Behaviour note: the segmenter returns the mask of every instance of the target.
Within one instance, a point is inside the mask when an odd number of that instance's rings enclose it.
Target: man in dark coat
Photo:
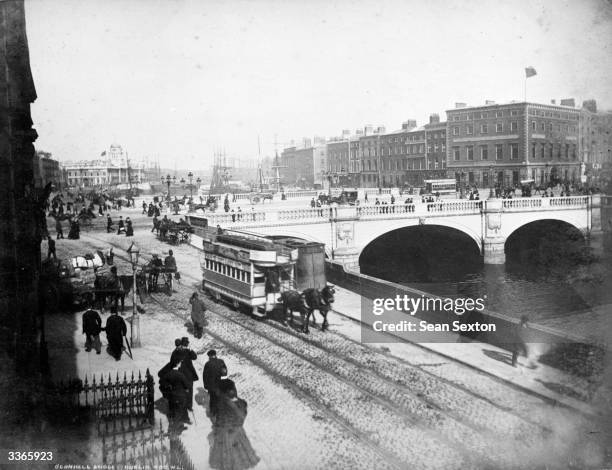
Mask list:
[[[105,329],[108,343],[108,351],[118,362],[121,358],[123,345],[123,338],[127,332],[126,324],[122,317],[120,317],[115,310],[107,320]]]
[[[47,259],[50,259],[52,255],[55,261],[56,259],[57,261],[56,251],[56,247],[55,242],[50,235],[47,240],[48,242],[48,252]]]
[[[59,239],[64,239],[63,231],[61,222],[59,218],[60,217],[56,218],[55,226],[57,234],[56,238]]]
[[[160,388],[168,399],[169,407],[168,418],[174,428],[182,423],[191,424],[187,414],[187,399],[190,382],[179,369],[182,363],[181,361],[177,362],[172,361],[159,371],[160,382]]]
[[[199,297],[197,292],[194,292],[191,297],[189,301],[192,307],[191,318],[193,324],[194,334],[195,338],[201,338],[203,334],[203,330],[207,323],[205,314],[206,310],[204,303]]]
[[[227,368],[223,360],[216,358],[216,350],[210,350],[207,354],[209,358],[208,362],[204,365],[203,376],[204,388],[209,392],[209,413],[212,420],[215,421],[218,410],[218,402],[220,391],[219,387],[222,377],[227,375]]]
[[[112,229],[113,223],[112,219],[110,215],[111,214],[107,214],[107,233],[109,233],[113,232],[113,227]]]
[[[171,361],[179,359],[181,360],[181,365],[178,370],[184,374],[190,384],[187,397],[186,404],[187,409],[191,411],[193,410],[193,382],[197,381],[199,377],[193,365],[192,361],[197,359],[197,355],[193,350],[189,349],[189,339],[184,336],[181,340],[180,348],[175,349],[171,358]]]
[[[97,354],[101,354],[101,344],[99,335],[102,330],[102,322],[99,313],[91,308],[90,308],[82,315],[82,331],[86,336],[85,349],[88,353],[93,346]]]
[[[125,234],[125,227],[124,222],[122,216],[119,217],[118,225],[118,229],[117,233],[118,235],[122,233],[123,231]]]

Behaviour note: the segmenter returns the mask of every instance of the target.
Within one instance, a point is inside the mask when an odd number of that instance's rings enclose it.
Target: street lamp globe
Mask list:
[[[136,246],[134,242],[133,241],[127,251],[130,257],[130,261],[133,267],[135,267],[138,263],[139,256],[140,252],[139,248]]]

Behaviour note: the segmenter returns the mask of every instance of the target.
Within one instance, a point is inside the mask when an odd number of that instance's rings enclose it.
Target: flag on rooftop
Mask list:
[[[530,66],[530,67],[525,68],[526,78],[528,78],[537,75],[535,68],[534,68]]]

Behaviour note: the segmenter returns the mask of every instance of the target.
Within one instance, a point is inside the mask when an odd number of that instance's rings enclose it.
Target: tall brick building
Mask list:
[[[43,322],[39,302],[39,281],[41,261],[40,248],[42,234],[41,223],[43,213],[40,207],[42,196],[41,191],[35,188],[34,173],[35,150],[33,144],[38,135],[32,127],[30,105],[37,97],[30,69],[23,0],[8,0],[0,2],[0,75],[0,162],[2,168],[0,175],[0,245],[0,344],[14,360],[18,372],[25,375],[39,370],[41,356],[44,350],[41,346]]]
[[[468,107],[460,103],[453,109],[447,111],[447,166],[449,177],[453,176],[462,184],[473,184],[483,187],[499,185],[505,187],[517,185],[522,181],[532,179],[538,184],[563,181],[580,181],[581,171],[579,140],[581,110],[569,106],[549,105],[521,102],[502,104],[488,103],[482,106]]]

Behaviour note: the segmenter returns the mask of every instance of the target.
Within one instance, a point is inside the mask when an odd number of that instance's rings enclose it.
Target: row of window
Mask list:
[[[474,135],[474,124],[467,124],[465,127],[465,135]],[[504,133],[504,122],[500,122],[495,124],[495,133]],[[513,120],[510,124],[510,132],[518,132],[518,122]],[[487,134],[489,129],[489,124],[480,124],[480,134]],[[461,134],[461,126],[453,126],[452,131],[452,135],[456,136]]]
[[[470,171],[462,177],[460,172],[455,172],[455,178],[457,182],[461,181],[466,182],[463,178],[467,177],[467,183],[472,184],[481,185],[485,187],[496,184],[510,184],[508,183],[518,184],[520,180],[520,173],[518,170],[492,171],[484,170],[482,171]],[[566,179],[576,180],[579,172],[575,169],[554,169],[533,168],[531,171],[531,178],[535,181],[542,183],[547,181],[551,174],[562,176]]]
[[[547,158],[553,159],[555,155],[560,159],[561,157],[577,159],[577,146],[572,144],[563,144],[559,145],[547,144],[540,144],[534,143],[531,147],[531,158],[535,160],[539,155],[541,159]],[[508,144],[510,160],[519,160],[519,151],[518,144]],[[504,144],[498,144],[494,146],[495,160],[504,160]],[[479,156],[480,160],[489,160],[489,148],[486,144],[479,146]],[[465,146],[465,152],[466,160],[473,161],[475,157],[475,151],[474,146]],[[452,155],[454,161],[461,161],[461,147],[453,147]]]
[[[573,120],[579,120],[579,115],[576,113],[563,113],[530,108],[529,113],[531,115],[546,117],[558,119]]]
[[[571,126],[567,125],[563,126],[559,124],[554,125],[549,122],[548,127],[549,133],[554,131],[559,132],[563,131],[566,133],[576,133],[576,126]],[[538,122],[532,120],[531,125],[532,131],[537,131],[538,129],[543,132],[546,131],[546,122],[540,121],[538,127]],[[465,127],[465,135],[474,135],[474,128],[473,124],[467,124]],[[495,123],[495,133],[504,133],[504,123]],[[513,120],[510,124],[510,132],[518,132],[518,122]],[[488,124],[480,124],[480,134],[487,134],[489,128]],[[453,126],[452,133],[456,136],[461,134],[461,126]]]
[[[501,110],[486,112],[474,112],[458,114],[454,115],[452,120],[455,121],[474,119],[485,119],[490,117],[494,117],[499,118],[510,115],[511,116],[519,116],[519,110],[515,109],[513,110]]]
[[[555,131],[558,132],[564,131],[566,133],[570,132],[574,134],[576,133],[576,126],[572,126],[566,125],[562,126],[561,124],[552,125],[554,124],[550,123],[549,122],[548,127],[549,132]],[[531,125],[532,131],[541,130],[543,133],[546,129],[546,122],[540,121],[538,127],[538,122],[532,120]]]
[[[206,269],[213,271],[218,273],[232,278],[236,280],[250,284],[250,272],[248,271],[233,267],[223,263],[208,259],[205,259],[205,265]]]

